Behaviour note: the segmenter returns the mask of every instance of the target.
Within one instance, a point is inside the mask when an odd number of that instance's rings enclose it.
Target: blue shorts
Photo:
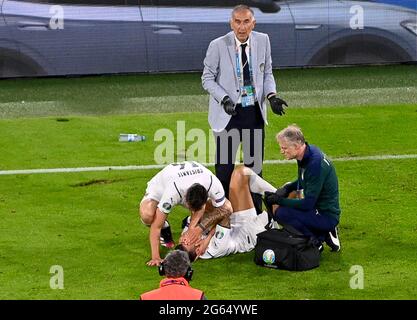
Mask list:
[[[286,207],[279,207],[274,214],[274,219],[285,224],[290,225],[305,235],[305,236],[315,238],[320,241],[324,241],[324,240],[330,230],[331,231],[338,225],[338,221],[334,218],[330,216],[324,214],[320,214],[317,210],[304,211],[292,208]]]

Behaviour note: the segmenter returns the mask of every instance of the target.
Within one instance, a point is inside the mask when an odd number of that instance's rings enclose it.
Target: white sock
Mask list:
[[[167,220],[166,222],[165,220],[164,225],[162,229],[168,228],[170,226]]]
[[[272,186],[272,185],[262,178],[256,174],[251,170],[252,173],[249,178],[249,187],[251,192],[256,193],[263,195],[265,191],[274,192],[278,189]]]

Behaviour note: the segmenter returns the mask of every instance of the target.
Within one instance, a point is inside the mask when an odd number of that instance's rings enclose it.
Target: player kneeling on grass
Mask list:
[[[272,217],[265,210],[258,216],[251,196],[251,192],[263,195],[266,191],[275,192],[277,189],[257,175],[249,168],[242,166],[236,168],[233,172],[231,179],[229,195],[234,212],[232,213],[220,210],[214,215],[209,212],[204,213],[198,225],[202,232],[207,234],[207,237],[194,241],[185,233],[181,236],[178,248],[188,252],[192,262],[198,257],[204,259],[217,258],[236,253],[242,253],[252,251],[256,244],[257,234],[272,226]]]
[[[282,153],[287,160],[297,160],[298,170],[298,176],[296,180],[283,186],[273,193],[266,192],[265,200],[268,206],[276,204],[280,207],[274,211],[274,218],[281,224],[290,225],[312,240],[321,251],[323,249],[322,242],[326,242],[333,252],[340,251],[341,247],[337,227],[339,223],[340,214],[338,180],[334,166],[318,147],[307,144],[300,128],[295,125],[290,125],[278,133],[276,138]],[[298,196],[290,200],[288,196],[291,192],[295,192]]]
[[[181,163],[174,163],[167,166],[154,176],[148,183],[145,195],[141,201],[139,211],[141,220],[145,225],[150,226],[150,234],[149,236],[152,259],[146,263],[150,266],[155,266],[160,264],[162,260],[160,256],[159,245],[160,244],[173,249],[174,245],[170,228],[167,218],[173,207],[179,204],[189,209],[191,213],[191,220],[189,229],[187,233],[189,239],[194,241],[200,238],[202,230],[196,226],[205,211],[227,210],[231,212],[230,202],[225,197],[224,190],[221,183],[215,175],[209,170],[199,163],[186,161]]]

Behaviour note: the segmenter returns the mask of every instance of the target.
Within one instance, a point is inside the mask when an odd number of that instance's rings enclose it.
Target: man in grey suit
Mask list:
[[[276,96],[276,86],[272,71],[271,49],[268,34],[252,31],[256,23],[252,9],[244,5],[239,5],[233,9],[230,22],[232,31],[227,34],[212,41],[208,48],[204,62],[204,69],[202,77],[203,88],[210,94],[209,111],[209,123],[214,133],[216,141],[216,162],[215,167],[216,175],[222,183],[226,196],[228,196],[230,179],[234,168],[235,159],[238,147],[242,143],[243,158],[245,166],[250,167],[258,175],[262,176],[262,166],[264,155],[264,125],[267,121],[267,109],[265,99],[269,100],[273,112],[280,115],[285,114],[283,105],[288,106],[285,101]],[[260,214],[262,206],[262,199],[253,194],[256,209]]]

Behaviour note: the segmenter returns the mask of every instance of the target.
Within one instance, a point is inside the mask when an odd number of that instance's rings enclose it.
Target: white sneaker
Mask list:
[[[336,227],[331,231],[329,232],[325,240],[326,244],[330,247],[332,252],[336,252],[340,251],[341,247],[341,246],[338,233],[338,228]]]

